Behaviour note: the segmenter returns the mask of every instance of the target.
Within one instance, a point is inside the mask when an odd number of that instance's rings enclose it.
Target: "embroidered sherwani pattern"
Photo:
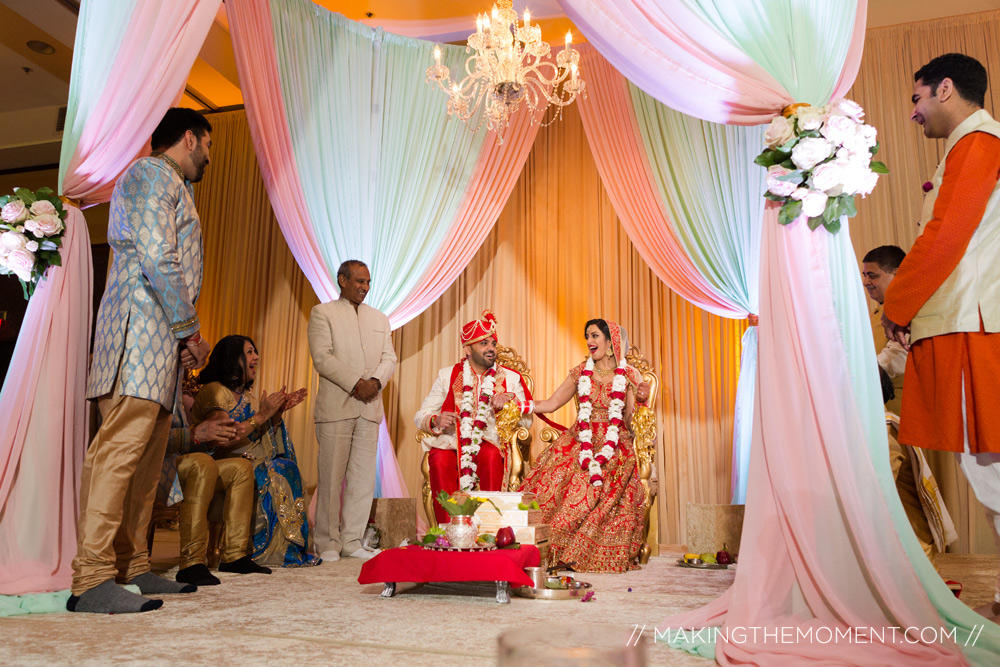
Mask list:
[[[194,307],[199,294],[202,276],[202,235],[191,184],[183,181],[169,165],[157,158],[143,158],[134,163],[120,181],[109,219],[108,239],[114,255],[96,324],[93,360],[87,386],[87,398],[96,398],[112,391],[121,368],[121,395],[153,400],[172,411],[178,377],[179,341],[199,330],[199,324]]]

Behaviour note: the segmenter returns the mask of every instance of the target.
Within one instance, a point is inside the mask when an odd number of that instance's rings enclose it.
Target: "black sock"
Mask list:
[[[219,571],[246,574],[252,573],[267,574],[271,574],[271,569],[266,567],[261,566],[256,563],[247,555],[237,560],[229,563],[220,563]]]
[[[202,564],[196,564],[180,570],[179,570],[175,577],[176,581],[197,586],[219,585],[221,581],[213,575],[206,565]]]

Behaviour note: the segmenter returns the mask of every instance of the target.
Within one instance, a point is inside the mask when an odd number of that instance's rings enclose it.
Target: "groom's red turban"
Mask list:
[[[496,330],[496,319],[491,310],[487,309],[482,312],[481,319],[474,320],[469,322],[462,327],[461,336],[461,346],[470,345],[490,337],[498,341]]]

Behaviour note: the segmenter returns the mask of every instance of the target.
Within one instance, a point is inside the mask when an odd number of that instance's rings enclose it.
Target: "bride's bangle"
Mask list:
[[[534,400],[530,401],[519,401],[518,404],[519,409],[522,415],[527,414],[533,414],[534,410]]]

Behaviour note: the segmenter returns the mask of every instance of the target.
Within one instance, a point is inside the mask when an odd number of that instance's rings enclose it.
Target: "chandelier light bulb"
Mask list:
[[[477,34],[482,34],[483,30],[483,17],[481,14],[477,14]]]
[[[497,6],[494,4],[492,8],[492,19],[494,22],[497,21],[499,12],[498,11]]]
[[[489,16],[484,16],[483,19],[483,23],[484,31],[489,32],[491,28],[491,21]]]
[[[529,27],[530,25],[530,10],[526,7],[523,14],[523,22],[525,27]]]
[[[570,48],[572,41],[572,35],[571,31],[567,31],[565,40],[566,48]]]
[[[439,45],[435,45],[434,52],[434,56],[436,65],[440,67],[441,54],[441,50]]]

